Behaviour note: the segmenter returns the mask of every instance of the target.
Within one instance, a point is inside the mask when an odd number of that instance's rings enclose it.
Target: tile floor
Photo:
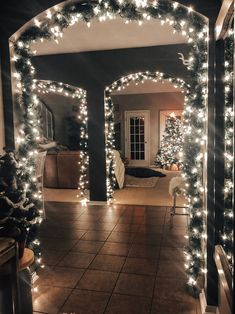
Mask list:
[[[183,253],[183,248],[185,244],[186,216],[175,216],[173,229],[169,229],[169,207],[119,205],[111,206],[89,206],[85,208],[75,203],[65,203],[47,202],[46,207],[47,220],[43,222],[41,229],[42,259],[46,267],[40,271],[40,277],[36,283],[39,291],[34,293],[34,313],[95,314],[105,313],[114,314],[143,314],[148,313],[155,314],[200,314],[199,301],[188,295],[185,291],[185,279]]]

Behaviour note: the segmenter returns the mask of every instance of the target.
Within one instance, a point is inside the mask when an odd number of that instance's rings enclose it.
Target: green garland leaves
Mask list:
[[[227,257],[231,267],[233,267],[234,261],[233,253],[234,245],[234,227],[233,204],[234,195],[233,193],[234,189],[233,185],[234,179],[234,155],[233,142],[234,130],[233,87],[233,81],[234,77],[233,70],[234,37],[234,33],[230,32],[225,40],[225,178],[224,201],[225,205],[224,214],[224,223],[222,235],[222,239],[223,247],[227,255]]]

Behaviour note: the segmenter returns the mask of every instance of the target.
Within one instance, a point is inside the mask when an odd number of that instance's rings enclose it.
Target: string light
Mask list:
[[[78,101],[79,109],[78,118],[80,125],[80,136],[81,140],[79,144],[80,146],[80,151],[79,174],[79,181],[78,185],[79,195],[83,202],[87,203],[86,193],[87,195],[87,170],[89,162],[89,158],[87,150],[88,146],[87,142],[88,138],[87,119],[88,121],[87,114],[88,114],[87,109],[86,95],[86,91],[80,88],[77,88],[67,84],[60,82],[40,80],[34,80],[35,86],[38,92],[43,94],[54,93],[60,94],[66,97],[70,97]]]
[[[68,5],[51,9],[46,14],[45,19],[37,20],[41,27],[34,25],[31,30],[26,30],[15,43],[13,57],[16,69],[18,84],[18,91],[21,95],[20,99],[25,110],[25,142],[19,143],[22,166],[22,178],[27,172],[27,166],[33,164],[35,167],[35,156],[29,154],[37,145],[40,135],[40,128],[38,116],[36,110],[37,104],[34,98],[33,81],[35,73],[33,66],[27,63],[34,54],[30,50],[30,45],[38,40],[51,38],[58,43],[58,39],[62,37],[62,29],[79,21],[83,21],[90,27],[92,18],[96,17],[101,22],[108,19],[112,19],[116,16],[121,15],[125,24],[136,21],[141,24],[151,18],[157,19],[172,26],[172,33],[178,32],[186,36],[188,42],[193,42],[190,52],[188,68],[193,86],[187,95],[184,116],[185,125],[189,127],[185,130],[184,167],[183,171],[188,184],[188,190],[190,191],[189,200],[197,197],[197,203],[192,203],[190,208],[191,212],[190,231],[195,228],[199,231],[195,237],[193,232],[189,231],[189,245],[187,250],[192,262],[187,270],[189,285],[195,286],[202,269],[204,269],[202,256],[198,257],[197,252],[202,249],[202,238],[204,227],[203,217],[199,217],[195,214],[202,208],[202,193],[194,183],[202,180],[202,171],[201,160],[194,159],[202,150],[202,145],[206,144],[207,139],[203,137],[203,133],[205,129],[205,119],[197,115],[200,108],[206,115],[205,109],[207,102],[207,58],[208,25],[206,19],[189,8],[183,6],[176,2],[161,0],[156,1],[136,0],[125,1],[121,0],[116,1],[106,0],[107,1],[89,2],[76,5]],[[112,107],[109,103],[110,99],[106,96],[105,102],[106,120],[109,116],[110,120],[106,125],[106,145],[107,169],[109,169],[111,161],[114,144],[112,136],[114,126],[112,119]],[[109,202],[112,195],[112,178],[107,178],[107,196]],[[196,142],[195,136],[198,129],[202,129],[202,141]],[[193,174],[192,169],[196,167],[198,171]],[[33,132],[31,125],[39,131]],[[88,157],[84,152],[86,161],[88,163]],[[198,267],[193,266],[196,260]],[[88,135],[84,134],[85,140]],[[206,157],[204,152],[204,162]],[[121,85],[125,85],[125,81]]]
[[[222,232],[221,236],[224,249],[231,267],[233,268],[234,261],[233,257],[234,235],[233,227],[234,225],[233,208],[234,188],[233,184],[234,180],[234,152],[232,144],[233,140],[234,132],[234,122],[233,99],[233,62],[234,40],[234,35],[232,30],[230,30],[226,39],[225,40],[225,60],[224,64],[225,70],[224,82],[225,96],[225,113],[224,117],[225,123],[225,172],[224,195],[224,223]]]

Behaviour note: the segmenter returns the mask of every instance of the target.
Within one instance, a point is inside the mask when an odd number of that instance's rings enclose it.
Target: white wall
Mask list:
[[[3,110],[3,106],[2,89],[1,72],[1,68],[0,71],[0,156],[3,152],[3,149],[2,149],[5,145],[5,136],[4,123]]]
[[[167,92],[163,93],[136,94],[120,95],[113,95],[112,99],[114,103],[119,105],[120,114],[121,122],[121,139],[122,145],[121,152],[124,156],[124,143],[125,145],[124,136],[124,111],[145,110],[150,110],[150,165],[154,164],[155,157],[159,146],[159,135],[160,127],[159,123],[161,110],[182,110],[184,102],[184,95],[179,92],[172,92],[168,93]]]

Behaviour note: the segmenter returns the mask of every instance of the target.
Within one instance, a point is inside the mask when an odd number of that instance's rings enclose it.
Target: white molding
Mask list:
[[[215,32],[216,40],[218,40],[225,37],[225,36],[227,32],[228,24],[231,24],[232,14],[231,10],[233,10],[232,3],[233,5],[233,0],[223,0],[223,2],[218,16],[216,21]]]
[[[108,205],[107,201],[88,201],[87,204],[91,205],[95,205],[99,206]]]
[[[211,306],[207,305],[207,303],[204,289],[203,289],[199,296],[200,301],[201,309],[202,314],[220,314],[219,311],[218,307],[214,306]]]

